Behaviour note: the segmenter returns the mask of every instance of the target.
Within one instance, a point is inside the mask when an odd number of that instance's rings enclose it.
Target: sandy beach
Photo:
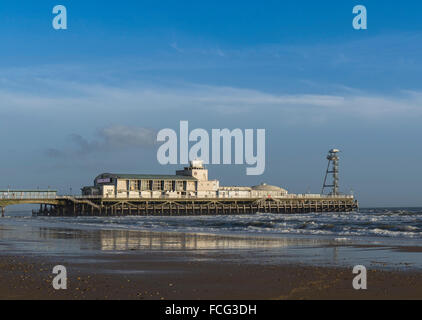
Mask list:
[[[357,242],[316,237],[268,237],[170,232],[149,232],[133,230],[90,228],[70,224],[43,226],[48,224],[44,221],[30,220],[31,224],[9,218],[0,228],[0,299],[119,299],[142,300],[194,300],[221,299],[239,300],[342,299],[422,299],[422,248],[414,241],[404,245],[392,245],[375,241],[371,244],[364,241]],[[368,289],[356,291],[353,287],[353,267],[359,264],[366,265],[368,272]],[[67,270],[68,286],[67,290],[53,290],[53,267],[62,264]]]
[[[357,291],[352,288],[352,270],[343,268],[320,267],[296,265],[267,265],[232,263],[221,263],[202,261],[181,261],[174,256],[163,253],[155,253],[147,256],[134,254],[124,255],[104,255],[95,257],[95,264],[88,258],[74,263],[58,258],[45,259],[17,256],[0,256],[0,299],[126,299],[143,300],[192,299],[274,299],[278,300],[291,299],[422,299],[422,277],[420,272],[397,272],[374,270],[368,271],[368,291]],[[52,268],[58,264],[66,265],[68,272],[68,290],[55,291],[52,286]]]
[[[0,299],[116,299],[151,300],[244,299],[272,299],[276,300],[295,299],[422,299],[422,273],[417,271],[388,271],[372,268],[368,272],[368,290],[355,291],[352,287],[353,274],[350,268],[314,266],[295,264],[247,262],[235,254],[227,253],[223,255],[218,251],[206,254],[202,257],[192,256],[192,253],[153,251],[150,252],[104,253],[84,257],[69,256],[52,256],[46,257],[6,255],[0,257]],[[66,265],[68,276],[68,290],[53,290],[52,283],[53,275],[52,270],[55,265]]]

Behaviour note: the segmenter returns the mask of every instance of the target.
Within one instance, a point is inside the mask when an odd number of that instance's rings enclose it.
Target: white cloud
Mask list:
[[[126,84],[121,87],[103,84],[53,80],[47,77],[35,77],[30,79],[31,87],[27,86],[26,82],[21,84],[15,79],[12,86],[7,85],[7,81],[3,79],[3,85],[0,89],[0,110],[4,112],[24,111],[29,112],[39,112],[82,113],[88,116],[101,112],[103,114],[121,112],[141,112],[145,110],[157,110],[157,112],[179,112],[183,110],[208,113],[217,112],[224,114],[231,114],[245,112],[259,112],[263,110],[271,111],[273,115],[284,114],[302,116],[307,113],[317,118],[350,115],[374,120],[386,117],[413,117],[422,115],[422,92],[408,91],[400,91],[393,95],[370,94],[351,88],[340,94],[278,94],[265,92],[258,90],[220,86],[212,86],[189,84],[169,86],[157,86],[141,84]]]

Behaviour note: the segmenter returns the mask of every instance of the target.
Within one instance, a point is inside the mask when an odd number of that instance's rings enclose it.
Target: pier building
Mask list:
[[[287,190],[280,187],[268,185],[264,183],[260,185],[251,187],[221,186],[218,180],[208,180],[208,169],[205,168],[203,162],[199,160],[190,161],[190,166],[186,167],[182,170],[178,170],[175,175],[128,174],[121,174],[105,173],[101,174],[94,179],[94,185],[82,188],[82,194],[88,196],[99,196],[107,198],[129,198],[131,199],[144,198],[239,198],[282,197],[288,194]]]
[[[60,216],[106,216],[139,215],[220,215],[269,213],[292,214],[298,213],[337,212],[350,212],[358,209],[358,202],[353,195],[346,195],[339,192],[338,173],[339,150],[334,149],[329,152],[329,168],[332,161],[334,169],[327,169],[323,188],[334,188],[329,194],[291,194],[284,188],[263,183],[255,186],[221,186],[219,180],[209,180],[208,171],[200,160],[192,161],[189,166],[177,171],[174,175],[136,174],[125,174],[103,173],[94,178],[93,186],[82,187],[82,195],[57,195],[55,190],[30,190],[24,191],[14,190],[0,191],[0,210],[3,216],[7,206],[18,204],[40,204],[40,211],[33,211],[33,215]],[[333,183],[326,182],[329,175],[333,175]]]

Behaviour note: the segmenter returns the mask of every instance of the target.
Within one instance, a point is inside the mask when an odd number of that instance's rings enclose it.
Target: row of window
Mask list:
[[[160,180],[127,180],[127,189],[131,191],[187,191],[187,181],[182,181]]]

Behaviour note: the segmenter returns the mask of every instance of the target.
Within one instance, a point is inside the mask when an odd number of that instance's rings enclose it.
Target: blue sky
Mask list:
[[[420,183],[422,152],[420,147],[422,108],[422,35],[421,4],[415,1],[300,1],[121,1],[112,3],[101,1],[16,1],[0,2],[0,140],[1,144],[0,189],[9,186],[18,188],[55,187],[63,193],[91,183],[94,176],[102,172],[172,172],[176,167],[161,167],[156,161],[156,148],[147,139],[162,128],[178,128],[179,120],[189,120],[190,128],[263,128],[267,130],[267,162],[265,175],[258,177],[247,177],[243,166],[211,166],[211,176],[227,184],[253,185],[263,181],[285,187],[292,192],[319,192],[322,183],[326,151],[335,146],[342,150],[341,175],[342,191],[349,192],[352,188],[364,206],[422,206]],[[358,32],[352,28],[352,9],[359,3],[368,8],[368,30]],[[52,28],[52,8],[58,4],[66,5],[68,13],[68,30],[58,31]]]

